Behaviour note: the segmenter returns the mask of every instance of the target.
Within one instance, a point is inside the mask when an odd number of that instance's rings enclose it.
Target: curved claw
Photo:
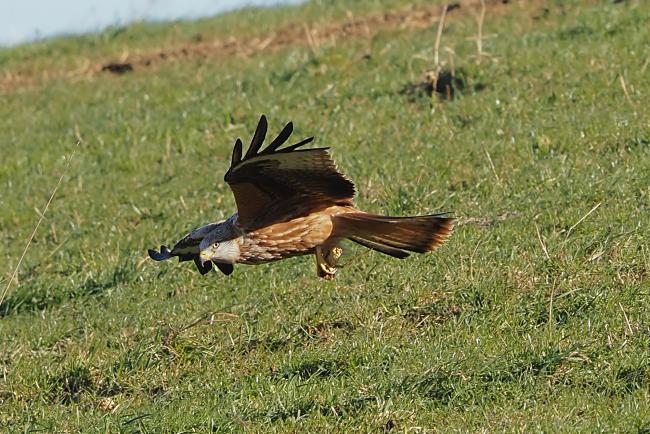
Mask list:
[[[161,251],[159,252],[153,249],[148,249],[148,253],[151,259],[155,260],[156,261],[161,261],[166,260],[172,257],[171,252],[167,246],[163,245],[161,247]]]

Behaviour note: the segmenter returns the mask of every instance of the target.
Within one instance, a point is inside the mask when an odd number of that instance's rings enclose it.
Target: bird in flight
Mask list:
[[[180,262],[193,260],[201,275],[210,272],[213,264],[224,274],[231,275],[235,264],[260,264],[302,255],[315,254],[318,277],[332,280],[337,270],[337,263],[342,253],[340,243],[347,239],[384,254],[401,259],[406,258],[411,252],[422,253],[432,251],[445,242],[453,229],[454,219],[442,214],[407,217],[393,217],[371,214],[358,210],[353,203],[355,192],[354,184],[338,171],[326,148],[300,149],[314,139],[307,138],[289,146],[283,146],[292,134],[294,124],[288,123],[274,140],[263,148],[268,126],[266,117],[262,116],[247,151],[243,155],[243,144],[240,138],[236,140],[229,169],[224,177],[235,197],[237,212],[224,221],[209,224],[195,229],[178,241],[171,250],[164,244],[159,252],[150,248],[149,255],[156,262],[178,256]]]

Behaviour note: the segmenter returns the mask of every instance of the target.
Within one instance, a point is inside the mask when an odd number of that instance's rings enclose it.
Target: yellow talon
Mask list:
[[[333,247],[329,252],[327,256],[328,263],[332,265],[336,265],[336,261],[342,256],[343,250],[342,248],[337,246],[338,247]]]
[[[316,253],[317,271],[318,276],[327,280],[332,280],[335,276],[337,270],[335,266],[336,265],[336,261],[342,254],[342,249],[339,247],[335,247],[331,249],[324,253],[322,248],[319,245],[316,249]]]

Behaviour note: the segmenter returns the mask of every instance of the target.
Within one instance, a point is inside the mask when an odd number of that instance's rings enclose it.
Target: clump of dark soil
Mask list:
[[[461,69],[442,69],[436,70],[429,70],[423,73],[422,77],[418,82],[409,84],[402,89],[401,93],[413,98],[419,95],[424,95],[430,98],[435,95],[441,100],[452,100],[461,94],[468,90],[478,91],[484,88],[480,83],[473,86],[469,86],[467,73]]]
[[[107,71],[111,73],[118,74],[124,74],[128,72],[132,72],[134,69],[132,63],[110,63],[102,66],[102,71]]]
[[[449,100],[453,99],[456,92],[462,92],[466,87],[466,83],[462,75],[452,70],[441,69],[436,75],[435,71],[427,71],[425,74],[425,79],[422,84],[425,86],[425,89],[429,95],[432,95],[434,91],[440,98]]]

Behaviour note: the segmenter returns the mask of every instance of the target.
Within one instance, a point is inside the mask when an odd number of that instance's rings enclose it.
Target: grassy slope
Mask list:
[[[450,15],[442,46],[453,48],[470,84],[486,86],[448,103],[399,93],[429,66],[436,29],[383,31],[371,40],[354,39],[312,52],[302,46],[246,58],[195,59],[123,76],[102,75],[79,81],[50,81],[46,85],[7,92],[0,107],[0,231],[3,287],[45,202],[64,165],[61,157],[73,151],[75,124],[84,140],[12,288],[0,310],[0,426],[2,431],[197,431],[243,429],[373,431],[392,426],[399,430],[632,431],[650,429],[650,319],[648,278],[650,213],[649,8],[640,1],[614,5],[551,7],[546,15],[512,5],[486,22],[486,49],[497,58],[476,64],[472,15]],[[268,114],[273,131],[292,118],[299,136],[316,135],[318,145],[330,145],[340,167],[358,184],[362,209],[400,215],[452,209],[459,217],[497,218],[491,225],[463,224],[440,252],[399,262],[352,246],[336,282],[316,281],[312,257],[255,267],[237,267],[234,276],[199,276],[190,267],[142,261],[146,248],[171,241],[193,226],[231,214],[235,204],[222,179],[234,137],[249,137],[260,112]],[[255,15],[270,26],[307,14],[314,19],[326,7],[318,3],[285,13],[265,11]],[[236,28],[243,15],[235,14],[196,25]],[[12,66],[28,47],[1,53]],[[50,63],[46,42],[30,62]],[[143,26],[143,46],[154,44],[156,31]],[[139,32],[130,29],[127,43],[138,49]],[[358,13],[383,4],[369,1],[358,5]],[[85,44],[85,38],[55,44]]]

